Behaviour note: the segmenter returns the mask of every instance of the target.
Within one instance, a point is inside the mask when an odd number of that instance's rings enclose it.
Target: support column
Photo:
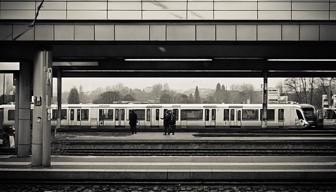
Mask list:
[[[16,83],[15,109],[16,110],[15,119],[15,130],[16,134],[15,135],[17,157],[22,157],[30,155],[31,145],[31,100],[31,64],[27,62],[21,62],[20,65],[20,71],[15,75]]]
[[[263,71],[263,97],[262,112],[263,116],[262,114],[262,128],[267,128],[267,110],[268,94],[268,77],[267,75],[268,71]]]
[[[50,167],[50,157],[51,153],[50,149],[51,141],[51,110],[52,82],[52,57],[50,51],[42,50],[44,51],[38,51],[34,63],[33,90],[34,102],[33,117],[32,122],[33,120],[32,155],[32,166],[37,166]]]
[[[55,131],[55,136],[56,134],[56,130],[61,127],[61,115],[62,99],[62,81],[61,72],[60,68],[57,72],[57,108],[58,112],[56,113],[58,113],[57,124]]]

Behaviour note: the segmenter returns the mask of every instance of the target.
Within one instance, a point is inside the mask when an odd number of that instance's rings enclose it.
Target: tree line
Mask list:
[[[255,90],[252,84],[231,85],[230,90],[223,84],[217,83],[215,89],[201,89],[197,86],[192,90],[182,92],[178,92],[169,88],[168,84],[156,84],[151,87],[144,89],[131,89],[121,84],[109,89],[104,90],[100,88],[90,93],[84,93],[81,86],[79,90],[75,87],[71,89],[67,97],[67,103],[72,104],[83,103],[106,104],[124,102],[155,103],[262,103],[262,94],[261,90]],[[321,108],[323,94],[333,94],[335,91],[336,78],[288,78],[283,82],[278,84],[275,88],[277,88],[282,96],[288,96],[288,100],[300,103],[306,103],[311,104],[319,108]]]

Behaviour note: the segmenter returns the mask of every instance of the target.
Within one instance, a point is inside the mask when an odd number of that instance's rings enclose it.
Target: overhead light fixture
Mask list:
[[[336,70],[270,70],[267,72],[274,73],[285,73],[283,72],[288,73],[336,73]]]
[[[182,73],[180,72],[187,73],[202,73],[206,72],[211,73],[230,73],[234,72],[245,73],[257,72],[259,73],[263,71],[259,70],[135,70],[137,69],[131,70],[89,70],[85,69],[81,70],[82,69],[78,69],[74,70],[63,70],[63,72],[72,72],[81,73],[100,72],[127,72],[125,73],[132,72],[139,72],[146,73],[150,72],[151,73],[165,72]]]
[[[216,60],[240,60],[238,61],[243,60],[265,60],[264,58],[256,57],[217,57],[213,59]]]
[[[267,61],[274,62],[336,62],[336,59],[267,59]]]
[[[69,62],[65,61],[62,61],[64,62],[53,62],[52,66],[53,65],[55,67],[75,67],[84,66],[82,67],[91,66],[98,66],[98,62],[94,61],[90,61],[86,62],[81,61],[77,62],[77,61],[73,62],[67,61]]]
[[[195,58],[148,58],[135,58],[133,59],[124,59],[125,61],[134,62],[208,62],[213,60],[211,59]]]
[[[0,71],[16,71],[20,70],[20,62],[0,62]]]

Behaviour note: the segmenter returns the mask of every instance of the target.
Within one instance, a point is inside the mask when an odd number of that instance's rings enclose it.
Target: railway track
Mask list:
[[[52,145],[53,151],[54,154],[65,155],[98,155],[125,156],[129,155],[140,156],[142,155],[147,156],[209,156],[236,155],[258,155],[262,156],[281,155],[308,155],[327,156],[336,154],[336,140],[323,138],[322,140],[310,138],[302,139],[293,139],[284,137],[280,141],[278,138],[270,137],[258,137],[243,139],[240,137],[233,137],[227,140],[227,138],[216,140],[211,137],[204,140],[149,140],[135,140],[131,139],[127,140],[111,140],[107,139],[105,140],[100,137],[94,137],[94,139],[81,140],[81,139],[76,140],[71,138],[55,140]]]

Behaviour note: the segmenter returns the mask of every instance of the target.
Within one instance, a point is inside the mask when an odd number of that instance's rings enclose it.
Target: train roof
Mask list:
[[[130,103],[126,104],[62,104],[62,107],[74,108],[79,107],[83,108],[87,107],[96,108],[120,107],[133,107],[138,108],[136,107],[143,108],[172,108],[177,107],[175,108],[181,107],[185,108],[186,107],[194,108],[194,107],[215,108],[225,107],[234,108],[258,108],[262,107],[262,104],[135,104]],[[268,104],[269,107],[280,107],[278,106],[285,107],[313,107],[312,105],[306,104]],[[56,107],[58,105],[52,105],[52,107]]]
[[[262,108],[262,104],[137,104],[130,103],[126,104],[62,104],[62,108],[113,108],[117,107],[122,108],[200,108],[198,107],[207,108]],[[268,104],[269,109],[270,108],[275,107],[273,108],[283,107],[281,108],[296,107],[300,108],[305,107],[313,107],[314,109],[314,106],[309,104]],[[12,104],[8,104],[4,105],[0,105],[0,108],[12,108],[15,106]],[[57,108],[57,104],[52,104],[51,108]]]

